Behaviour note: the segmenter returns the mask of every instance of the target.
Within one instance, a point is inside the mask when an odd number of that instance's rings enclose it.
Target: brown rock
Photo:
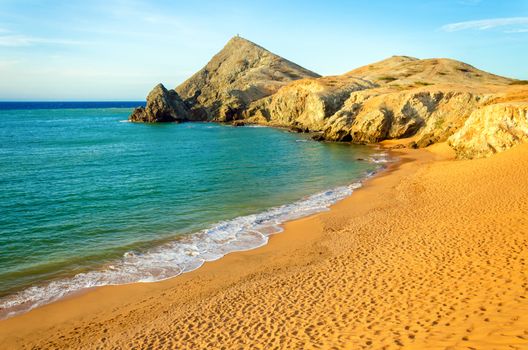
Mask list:
[[[245,125],[246,123],[242,120],[235,120],[230,124],[236,127],[246,126]]]
[[[464,121],[478,104],[479,97],[468,92],[453,90],[449,88],[428,87],[401,91],[388,91],[381,89],[356,93],[364,96],[351,96],[351,103],[347,102],[342,110],[334,117],[329,120],[325,130],[326,138],[333,139],[337,129],[340,137],[348,131],[352,136],[352,141],[359,141],[376,142],[386,139],[396,139],[417,136],[421,138],[445,141]],[[426,144],[425,140],[419,144]],[[347,117],[339,117],[343,115]]]
[[[146,107],[140,107],[135,109],[129,118],[130,121],[137,122],[146,122],[150,123],[157,122],[179,122],[187,120],[189,113],[187,108],[176,92],[173,90],[168,90],[161,84],[159,84],[148,94]]]
[[[411,147],[426,147],[435,143],[449,141],[461,157],[473,157],[486,156],[526,141],[525,106],[528,100],[528,87],[514,80],[487,73],[462,62],[448,59],[418,59],[406,56],[395,56],[351,71],[342,75],[322,77],[274,54],[247,40],[237,36],[231,39],[224,48],[209,61],[207,65],[174,90],[167,90],[160,84],[148,95],[146,108],[138,108],[132,114],[129,120],[151,122],[180,121],[184,120],[234,122],[233,126],[247,123],[286,127],[295,132],[315,132],[313,139],[362,143],[373,143],[388,139],[404,139],[412,137]]]
[[[461,158],[470,158],[487,157],[494,153],[503,151],[523,142],[528,142],[528,102],[503,102],[505,103],[492,104],[475,110],[467,120],[462,128],[449,138],[449,143]]]
[[[324,136],[320,133],[314,133],[311,137],[312,140],[319,141],[323,141],[325,140]]]
[[[203,120],[226,121],[235,120],[250,103],[275,93],[279,88],[294,80],[305,78],[319,77],[319,75],[281,57],[276,55],[246,39],[236,36],[231,39],[222,50],[218,53],[199,71],[175,89],[185,102],[192,107],[190,111],[196,119]]]

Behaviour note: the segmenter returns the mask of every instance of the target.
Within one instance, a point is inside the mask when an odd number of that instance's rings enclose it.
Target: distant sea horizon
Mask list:
[[[146,105],[146,100],[138,101],[131,100],[99,101],[94,100],[78,101],[59,101],[61,100],[53,101],[7,101],[0,101],[0,110],[12,110],[35,109],[66,109],[70,108],[73,109],[106,108],[132,108]]]

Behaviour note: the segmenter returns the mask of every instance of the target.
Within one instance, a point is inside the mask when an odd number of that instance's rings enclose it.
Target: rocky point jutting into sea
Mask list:
[[[447,142],[461,158],[485,157],[528,140],[528,86],[525,81],[512,79],[485,72],[465,63],[446,58],[420,59],[404,56],[394,56],[379,62],[364,66],[338,76],[321,76],[270,52],[252,42],[236,36],[198,72],[174,89],[168,90],[160,83],[148,94],[146,107],[137,108],[129,118],[136,122],[161,122],[206,121],[229,122],[240,125],[247,123],[286,127],[297,131],[312,132],[318,140],[374,143],[390,139],[402,139],[396,147],[426,147],[434,143]]]

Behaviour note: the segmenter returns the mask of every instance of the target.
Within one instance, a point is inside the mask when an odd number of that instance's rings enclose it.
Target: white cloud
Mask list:
[[[79,45],[83,43],[81,42],[72,40],[53,38],[44,38],[34,37],[22,35],[0,35],[0,46],[9,47],[14,47],[29,46],[39,44],[69,45]]]
[[[484,30],[499,27],[507,26],[524,25],[528,25],[528,17],[510,17],[508,18],[499,18],[479,20],[468,21],[455,23],[447,24],[441,27],[441,30],[448,32],[451,32],[465,30]]]

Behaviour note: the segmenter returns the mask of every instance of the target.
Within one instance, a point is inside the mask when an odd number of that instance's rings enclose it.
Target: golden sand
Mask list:
[[[274,236],[267,246],[251,251],[231,254],[196,271],[163,282],[100,288],[0,322],[0,349],[53,348],[236,349],[360,349],[364,348],[383,349],[528,349],[528,144],[486,159],[467,161],[448,160],[449,154],[444,146],[400,153],[403,163],[367,182],[365,186],[327,212],[285,224],[285,233]]]

